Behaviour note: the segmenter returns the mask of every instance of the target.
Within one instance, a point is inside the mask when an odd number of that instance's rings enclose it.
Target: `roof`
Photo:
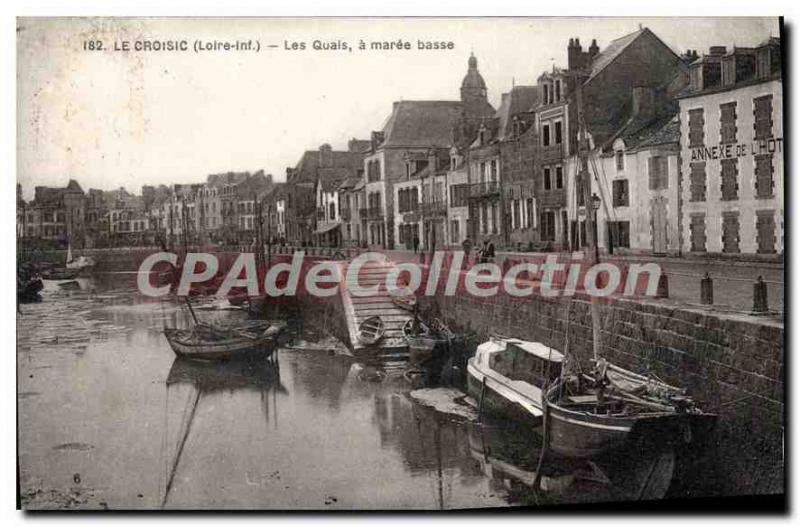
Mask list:
[[[321,168],[320,150],[308,150],[303,153],[300,160],[291,174],[287,182],[294,183],[306,182],[307,183],[315,183],[320,175],[319,171],[322,169],[338,170],[345,175],[341,178],[343,179],[348,175],[355,175],[356,171],[363,167],[363,154],[359,152],[343,151],[330,150],[330,163],[328,167]]]
[[[646,32],[650,32],[649,28],[644,28],[627,35],[625,35],[614,40],[605,48],[601,52],[597,54],[592,62],[588,81],[600,73],[621,54],[621,52],[642,35]]]
[[[452,129],[462,115],[462,103],[458,101],[399,101],[394,103],[393,111],[384,128],[385,138],[380,147],[449,147],[452,141]]]
[[[638,146],[639,149],[667,144],[677,144],[680,140],[680,123],[677,113],[663,125],[660,128],[656,129],[642,139]]]
[[[345,179],[339,186],[339,190],[351,190],[355,188],[358,184],[361,178],[356,176],[352,176]]]
[[[502,95],[502,99],[500,107],[497,111],[497,116],[499,119],[499,125],[498,138],[502,140],[512,134],[513,116],[530,111],[534,106],[538,104],[540,91],[538,86],[529,86],[521,85],[513,87],[511,91]]]

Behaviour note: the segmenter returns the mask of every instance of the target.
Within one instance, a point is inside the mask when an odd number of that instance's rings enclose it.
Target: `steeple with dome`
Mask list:
[[[483,78],[480,74],[477,67],[477,59],[471,52],[468,62],[468,70],[462,82],[461,89],[461,102],[471,105],[477,102],[487,102],[487,90],[485,82]]]

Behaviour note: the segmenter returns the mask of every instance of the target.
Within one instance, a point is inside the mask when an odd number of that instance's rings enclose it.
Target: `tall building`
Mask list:
[[[398,101],[393,104],[392,110],[382,130],[372,132],[369,152],[364,161],[364,170],[366,202],[360,213],[368,245],[375,247],[394,248],[399,238],[401,228],[405,232],[416,231],[419,240],[425,239],[424,224],[412,215],[398,224],[396,220],[395,185],[401,182],[410,180],[414,174],[421,174],[429,162],[429,152],[448,149],[454,144],[464,144],[472,141],[482,118],[494,116],[494,109],[488,102],[486,84],[479,72],[477,59],[470,55],[467,72],[461,83],[461,99],[456,101]],[[421,205],[421,195],[418,191],[417,198]]]
[[[688,253],[753,254],[772,254],[784,252],[784,204],[783,101],[780,39],[771,38],[757,46],[750,48],[712,46],[707,54],[697,59],[690,67],[691,84],[680,97],[682,204],[681,217],[682,249]]]

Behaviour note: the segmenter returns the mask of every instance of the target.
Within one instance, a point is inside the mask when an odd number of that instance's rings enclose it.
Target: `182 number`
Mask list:
[[[99,40],[84,40],[83,43],[83,49],[86,51],[103,51],[103,42]]]

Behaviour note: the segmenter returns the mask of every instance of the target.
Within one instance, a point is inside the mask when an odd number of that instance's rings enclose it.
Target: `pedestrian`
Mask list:
[[[481,263],[485,263],[487,261],[488,253],[488,240],[484,238],[482,248],[478,251],[479,259]]]
[[[487,260],[492,260],[495,256],[495,247],[492,241],[489,241],[487,249],[487,255],[486,253]]]
[[[463,257],[464,264],[467,264],[469,260],[472,247],[472,243],[469,237],[466,237],[462,243],[462,246],[464,254],[464,259]]]
[[[415,255],[418,251],[420,241],[418,236],[419,235],[415,234],[413,240],[413,247],[414,253]]]

